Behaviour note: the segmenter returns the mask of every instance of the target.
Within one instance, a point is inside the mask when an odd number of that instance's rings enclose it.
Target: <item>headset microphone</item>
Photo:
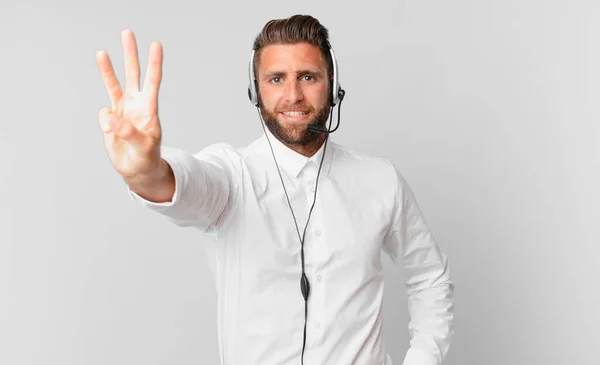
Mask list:
[[[336,125],[336,127],[332,130],[328,130],[312,125],[307,126],[308,131],[315,133],[322,133],[329,134],[335,132],[339,127],[340,121],[341,107],[341,103],[345,95],[345,91],[343,89],[339,88],[338,95],[338,119]],[[333,115],[333,104],[330,111],[330,127],[331,125],[331,119]]]

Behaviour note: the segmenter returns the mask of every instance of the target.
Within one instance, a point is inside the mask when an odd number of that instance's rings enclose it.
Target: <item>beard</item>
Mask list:
[[[321,133],[309,131],[307,127],[311,125],[321,129],[326,129],[326,124],[330,111],[329,103],[326,103],[318,109],[316,109],[310,105],[297,104],[291,105],[284,105],[280,107],[276,107],[273,112],[260,108],[263,119],[270,132],[279,140],[286,145],[297,145],[308,146],[315,143],[319,140]],[[311,117],[302,123],[285,123],[278,120],[278,116],[280,116],[280,112],[285,111],[290,109],[307,111]],[[259,105],[263,105],[261,99]]]

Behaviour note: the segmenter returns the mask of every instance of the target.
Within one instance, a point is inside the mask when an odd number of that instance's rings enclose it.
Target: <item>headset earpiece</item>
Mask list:
[[[343,99],[345,95],[345,90],[341,88],[339,88],[338,95],[339,102],[341,102]]]
[[[258,104],[257,83],[255,75],[254,66],[254,60],[255,50],[252,50],[250,57],[249,64],[249,78],[248,95],[251,102],[255,107],[259,106]]]
[[[333,66],[333,84],[331,89],[332,95],[332,99],[331,105],[332,107],[339,103],[343,97],[344,93],[343,89],[341,87],[339,80],[339,74],[337,60],[334,53],[333,48],[330,47],[329,49]]]

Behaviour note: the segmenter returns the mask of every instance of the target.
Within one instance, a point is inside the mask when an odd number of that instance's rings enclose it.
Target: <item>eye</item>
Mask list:
[[[275,77],[271,79],[270,82],[273,83],[277,83],[281,82],[281,77]]]
[[[303,78],[303,80],[308,81],[313,81],[314,79],[315,78],[311,75],[304,75]]]

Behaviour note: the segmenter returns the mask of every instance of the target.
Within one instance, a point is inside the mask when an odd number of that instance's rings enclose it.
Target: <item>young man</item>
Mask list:
[[[133,198],[180,226],[192,226],[214,239],[208,245],[216,279],[218,299],[218,329],[221,363],[229,365],[248,364],[272,365],[295,364],[392,364],[382,337],[383,274],[381,251],[385,251],[395,263],[404,266],[411,318],[409,326],[411,337],[410,348],[404,360],[405,365],[440,365],[447,351],[453,331],[453,285],[449,277],[448,260],[438,247],[424,220],[410,187],[392,164],[386,160],[363,155],[328,140],[326,121],[343,96],[337,78],[335,57],[329,46],[327,30],[314,17],[298,15],[268,22],[255,40],[250,75],[249,94],[266,126],[262,136],[246,147],[237,149],[222,143],[210,146],[193,155],[178,149],[161,146],[161,129],[157,113],[159,84],[162,76],[162,48],[158,42],[151,43],[148,67],[143,86],[139,89],[140,73],[135,40],[131,30],[122,31],[126,73],[125,88],[122,92],[106,52],[99,51],[96,59],[113,107],[100,110],[99,121],[105,137],[105,147],[112,164],[125,181]]]

